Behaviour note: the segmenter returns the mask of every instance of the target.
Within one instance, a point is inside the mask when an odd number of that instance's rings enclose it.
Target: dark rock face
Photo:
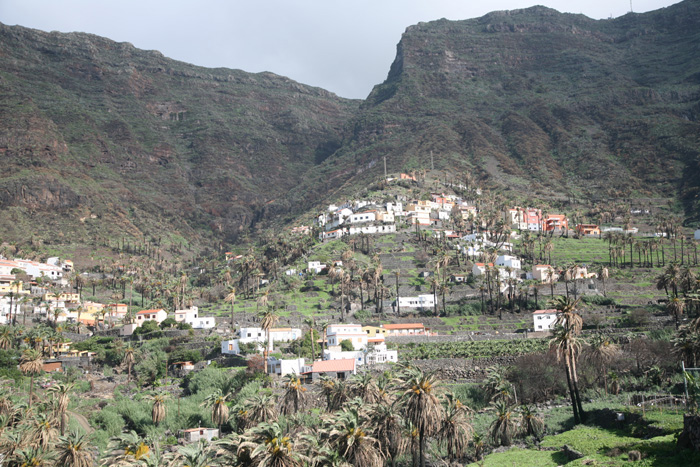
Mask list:
[[[92,213],[112,222],[115,235],[149,236],[168,231],[193,239],[234,239],[257,223],[298,213],[340,193],[349,193],[383,174],[383,156],[391,172],[424,168],[432,151],[436,166],[457,176],[467,170],[485,183],[545,199],[569,195],[598,198],[638,196],[668,197],[685,200],[688,217],[700,217],[700,63],[695,55],[700,43],[700,3],[689,0],[655,12],[600,21],[539,7],[491,14],[467,21],[434,21],[409,27],[402,38],[386,81],[375,88],[365,102],[351,101],[270,73],[251,74],[238,70],[200,68],[90,34],[60,34],[0,25],[0,150],[4,164],[0,184],[0,201],[17,219],[39,209],[51,214],[56,208]],[[7,214],[0,211],[0,225],[7,224]]]
[[[270,73],[251,74],[236,70],[206,69],[170,60],[160,54],[88,34],[47,33],[25,28],[0,25],[0,151],[5,165],[0,183],[0,204],[50,212],[55,208],[87,208],[109,218],[115,206],[139,209],[158,221],[132,223],[145,236],[160,229],[182,231],[183,225],[221,237],[234,237],[251,226],[257,211],[265,207],[269,213],[279,214],[274,205],[328,150],[342,140],[343,125],[359,104]]]
[[[500,187],[547,199],[576,192],[591,198],[616,198],[631,195],[685,198],[688,216],[700,216],[694,196],[699,192],[700,126],[698,120],[700,63],[694,58],[700,39],[695,31],[700,30],[700,3],[687,1],[662,10],[598,21],[541,7],[495,13],[462,22],[441,20],[409,27],[402,38],[387,80],[373,89],[355,120],[351,141],[338,151],[340,155],[352,156],[357,165],[372,163],[379,147],[391,168],[425,167],[432,150],[436,167],[457,175],[461,170],[479,175]]]

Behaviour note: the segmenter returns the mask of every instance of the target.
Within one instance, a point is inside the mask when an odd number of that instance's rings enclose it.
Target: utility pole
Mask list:
[[[386,156],[383,157],[384,165],[384,173],[385,181],[387,178],[387,169],[386,160]]]
[[[630,0],[630,12],[633,13],[633,11],[632,0]]]
[[[431,149],[430,153],[431,161],[431,170],[434,170],[434,163],[433,156],[433,152]]]

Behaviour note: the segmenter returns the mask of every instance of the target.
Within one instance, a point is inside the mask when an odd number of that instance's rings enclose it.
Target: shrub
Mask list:
[[[124,417],[106,408],[99,411],[93,412],[92,423],[98,426],[103,430],[111,437],[119,435],[125,425]]]
[[[521,400],[526,403],[534,403],[546,401],[557,395],[565,395],[567,390],[562,365],[556,361],[556,356],[551,353],[539,353],[518,357],[508,372],[508,380],[514,384]]]
[[[163,333],[159,328],[157,322],[150,320],[145,322],[139,327],[134,330],[133,335],[136,336],[142,336],[148,335],[149,338],[155,338],[162,337]]]
[[[169,317],[160,323],[159,327],[162,329],[170,328],[175,326],[179,324],[174,318]]]
[[[615,305],[616,303],[614,299],[610,297],[606,297],[599,295],[582,295],[581,301],[586,304],[597,305],[602,306]]]
[[[342,351],[353,351],[355,350],[351,340],[346,339],[346,340],[341,341],[340,346]]]

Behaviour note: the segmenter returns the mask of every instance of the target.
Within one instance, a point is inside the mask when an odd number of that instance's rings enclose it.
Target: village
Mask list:
[[[308,405],[337,411],[335,401],[341,390],[358,391],[374,377],[382,388],[391,384],[382,376],[396,371],[407,379],[413,370],[442,379],[453,391],[476,391],[480,396],[461,396],[474,407],[482,407],[472,423],[484,423],[498,398],[493,391],[499,387],[509,405],[521,398],[535,404],[550,404],[553,397],[566,397],[556,375],[560,365],[547,352],[573,306],[585,324],[578,331],[586,343],[585,356],[599,341],[618,349],[599,366],[592,359],[580,367],[590,391],[611,384],[616,398],[622,387],[641,387],[649,376],[632,367],[630,355],[674,380],[672,360],[663,364],[658,352],[669,353],[668,340],[662,345],[646,336],[686,332],[693,315],[693,283],[688,278],[698,266],[697,251],[700,229],[693,234],[664,219],[663,208],[617,204],[607,213],[592,214],[579,207],[555,211],[550,207],[520,207],[518,203],[495,199],[489,191],[435,177],[431,183],[402,172],[359,195],[304,217],[298,224],[253,246],[219,253],[216,258],[174,267],[180,248],[171,244],[172,259],[162,259],[166,251],[151,245],[130,245],[125,239],[101,247],[114,255],[88,266],[68,255],[29,259],[10,256],[11,246],[4,244],[0,267],[0,322],[10,342],[38,352],[42,370],[36,373],[40,393],[68,381],[90,381],[85,400],[105,406],[104,415],[72,419],[84,430],[95,430],[101,450],[121,439],[122,422],[142,432],[147,424],[167,437],[171,451],[178,445],[192,445],[206,451],[208,443],[246,428],[243,405],[284,402],[292,390]],[[135,420],[123,404],[135,396],[142,410],[151,402],[170,407],[167,428],[160,426],[159,418]],[[202,407],[218,407],[229,398],[236,401],[237,415],[203,416]],[[538,365],[539,370],[521,374],[517,368]],[[490,441],[492,449],[507,442],[501,439]],[[552,371],[543,384],[536,375]],[[237,387],[230,393],[216,381]],[[111,427],[106,416],[122,421]]]

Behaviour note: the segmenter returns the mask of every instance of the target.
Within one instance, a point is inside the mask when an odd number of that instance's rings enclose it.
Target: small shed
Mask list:
[[[219,436],[219,430],[215,428],[200,427],[184,430],[182,430],[182,436],[185,440],[185,442],[197,442],[200,440],[212,441],[214,437],[215,438]]]
[[[331,377],[335,377],[341,380],[345,380],[356,373],[356,360],[352,358],[348,359],[344,359],[320,361],[314,361],[311,367],[311,371],[304,373],[307,379],[307,380],[316,381],[323,375]]]

